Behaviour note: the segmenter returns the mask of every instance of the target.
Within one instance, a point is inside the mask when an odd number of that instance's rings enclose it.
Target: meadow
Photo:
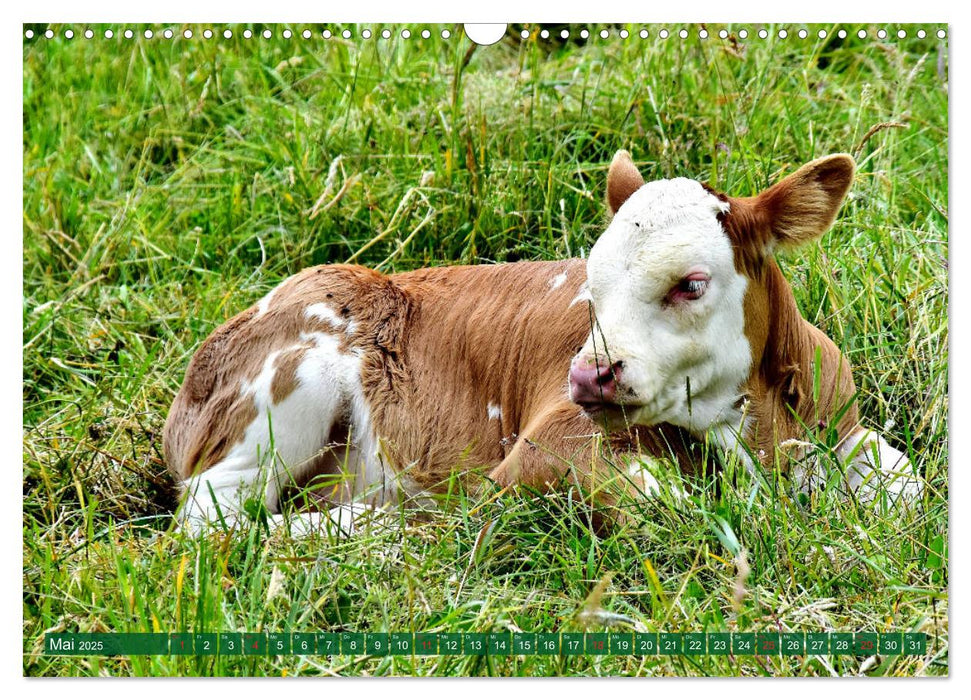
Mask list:
[[[897,38],[897,27],[811,26],[806,39],[769,25],[767,39],[732,26],[691,27],[688,39],[619,26],[593,27],[587,40],[540,37],[538,27],[517,27],[493,47],[476,47],[453,25],[450,38],[382,26],[355,28],[294,27],[247,25],[205,39],[203,26],[173,26],[174,38],[115,25],[110,40],[94,25],[94,39],[37,26],[23,47],[23,673],[30,676],[321,675],[947,675],[948,669],[948,52],[933,26],[926,37]],[[854,366],[862,414],[917,464],[927,484],[920,502],[896,509],[862,504],[830,487],[805,497],[777,470],[753,475],[729,461],[717,477],[692,481],[685,500],[666,493],[636,506],[639,518],[598,536],[571,494],[451,493],[438,515],[342,539],[294,539],[254,524],[233,537],[186,538],[172,524],[178,493],[161,460],[161,426],[194,349],[215,327],[305,266],[350,260],[391,272],[433,265],[561,258],[585,254],[604,227],[604,181],[612,155],[626,147],[648,179],[687,175],[731,194],[753,194],[816,156],[849,151],[859,162],[856,183],[830,234],[781,261],[803,314],[840,344]],[[41,653],[44,632],[259,631],[601,631],[924,631],[931,636],[926,656],[662,657],[367,657],[47,657]]]

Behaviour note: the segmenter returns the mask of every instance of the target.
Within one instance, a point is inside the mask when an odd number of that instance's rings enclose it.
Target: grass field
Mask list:
[[[23,355],[23,669],[25,675],[939,675],[948,673],[948,62],[946,42],[929,36],[876,39],[877,26],[823,39],[769,26],[769,39],[718,35],[679,37],[617,37],[566,42],[509,34],[501,44],[474,50],[456,26],[450,39],[392,36],[329,38],[282,37],[277,25],[272,39],[216,36],[153,36],[102,38],[85,39],[76,25],[74,38],[24,40]],[[254,526],[235,538],[187,539],[172,529],[176,490],[161,461],[160,435],[165,416],[195,347],[222,321],[251,304],[287,276],[309,265],[352,259],[388,271],[440,264],[563,258],[588,250],[603,226],[605,168],[618,148],[629,148],[647,178],[689,176],[732,194],[752,194],[817,155],[851,151],[860,167],[852,194],[830,235],[782,261],[804,315],[835,339],[854,364],[863,415],[917,463],[928,484],[919,504],[888,513],[826,491],[801,500],[780,474],[751,475],[729,463],[718,483],[694,483],[686,501],[664,496],[640,506],[642,518],[600,538],[567,494],[547,499],[522,495],[453,496],[439,517],[337,541],[295,540]],[[43,657],[44,631],[597,631],[610,621],[616,630],[709,631],[925,631],[933,637],[922,657],[313,657]]]

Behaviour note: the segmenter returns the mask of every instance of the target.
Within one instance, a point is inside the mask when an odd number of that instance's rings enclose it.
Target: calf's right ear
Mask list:
[[[758,218],[767,224],[773,240],[769,243],[785,247],[794,247],[810,241],[820,236],[830,228],[853,180],[855,165],[853,158],[846,154],[837,154],[820,158],[800,167],[797,171],[758,195],[754,200]]]
[[[631,195],[644,185],[645,181],[634,163],[629,153],[625,150],[620,150],[615,155],[609,168],[607,179],[607,202],[611,217],[615,214]]]

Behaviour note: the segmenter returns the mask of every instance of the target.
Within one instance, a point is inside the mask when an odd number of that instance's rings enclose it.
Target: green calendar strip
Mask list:
[[[914,632],[857,632],[853,633],[763,632],[749,633],[519,633],[503,632],[481,633],[438,633],[416,632],[344,633],[282,632],[256,633],[60,633],[44,635],[44,653],[49,655],[92,656],[184,655],[271,656],[285,655],[410,656],[466,655],[521,656],[542,655],[587,656],[624,655],[653,656],[695,655],[779,656],[850,655],[924,655],[927,651],[927,634]]]

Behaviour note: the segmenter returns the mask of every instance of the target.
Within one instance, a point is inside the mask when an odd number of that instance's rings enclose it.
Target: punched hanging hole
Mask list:
[[[488,24],[484,23],[470,23],[463,25],[464,30],[469,39],[479,45],[483,46],[492,45],[500,41],[506,33],[507,28],[507,24],[492,23]]]

